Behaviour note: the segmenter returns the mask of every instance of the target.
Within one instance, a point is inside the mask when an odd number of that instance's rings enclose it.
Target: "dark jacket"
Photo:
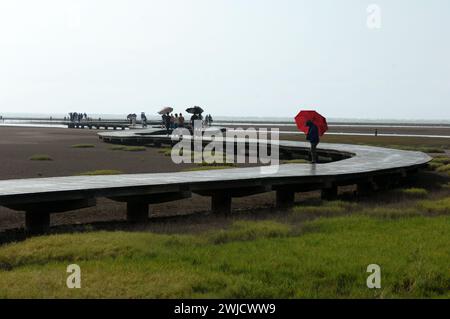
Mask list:
[[[311,123],[306,124],[309,128],[308,133],[306,139],[312,144],[318,144],[319,142],[319,132],[318,128],[315,124]]]

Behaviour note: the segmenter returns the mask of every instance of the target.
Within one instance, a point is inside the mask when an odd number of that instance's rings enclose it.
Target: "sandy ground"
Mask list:
[[[191,164],[178,165],[173,163],[170,158],[161,154],[157,148],[148,148],[143,152],[115,151],[108,149],[112,146],[98,139],[96,130],[84,130],[49,128],[0,127],[0,179],[7,179],[64,176],[76,175],[82,172],[103,169],[113,169],[129,173],[173,172],[195,166]],[[60,214],[53,214],[51,218],[52,225],[88,223],[98,221],[124,220],[126,211],[126,204],[100,198],[96,207]],[[155,205],[151,205],[151,212],[152,216],[163,216],[210,211],[210,198],[193,195],[195,196],[191,199]],[[247,197],[233,200],[233,209],[238,209],[268,208],[274,203],[274,193]],[[0,230],[24,227],[24,213],[16,212],[0,206]],[[31,161],[30,157],[36,154],[45,154],[51,157],[53,161]],[[94,144],[95,148],[71,148],[73,144]]]

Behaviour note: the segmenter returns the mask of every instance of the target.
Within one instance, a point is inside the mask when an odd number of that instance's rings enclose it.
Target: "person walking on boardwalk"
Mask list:
[[[171,117],[169,113],[166,113],[163,117],[164,124],[167,132],[167,136],[168,135],[170,134],[171,124]]]
[[[183,113],[180,113],[178,119],[178,127],[179,127],[183,128],[184,126],[185,119],[184,118],[182,114]]]
[[[319,142],[319,132],[318,127],[310,120],[306,122],[306,127],[307,125],[309,129],[306,138],[310,143],[311,155],[311,162],[313,163],[317,163],[317,153],[316,149]]]
[[[328,125],[325,117],[321,116],[317,111],[311,110],[301,110],[295,118],[295,122],[298,129],[302,132],[306,134],[306,140],[310,142],[311,146],[311,163],[317,163],[318,159],[316,147],[319,144],[320,138],[328,129]]]

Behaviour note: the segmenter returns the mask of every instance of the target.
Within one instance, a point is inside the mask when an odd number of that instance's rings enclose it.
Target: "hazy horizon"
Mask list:
[[[20,0],[0,2],[0,115],[10,113],[31,113],[64,114],[73,110],[94,114],[124,114],[145,111],[149,116],[163,106],[172,106],[180,112],[189,106],[198,105],[217,117],[242,117],[291,118],[301,109],[315,109],[332,119],[375,119],[417,121],[445,121],[450,119],[450,43],[446,40],[450,30],[450,4],[448,0],[415,1],[400,0],[396,1],[332,0],[307,1],[295,0],[267,1],[214,0],[130,1],[43,0],[39,1]],[[367,24],[368,6],[373,3],[379,7],[380,28],[370,29]]]

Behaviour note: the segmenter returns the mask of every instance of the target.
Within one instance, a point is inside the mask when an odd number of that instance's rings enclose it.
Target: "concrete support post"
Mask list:
[[[277,190],[276,193],[276,208],[281,209],[286,209],[293,206],[294,205],[295,193],[294,191],[284,190]]]
[[[139,202],[129,201],[131,202],[127,202],[127,221],[132,222],[144,222],[148,221],[149,209],[149,204],[145,202]]]
[[[211,198],[212,209],[212,213],[225,214],[230,214],[231,212],[231,206],[232,198],[230,194],[222,192],[218,192],[218,193],[212,195]]]
[[[371,194],[374,190],[374,186],[372,182],[371,181],[367,181],[365,182],[359,182],[357,185],[357,192],[358,196],[366,196]]]
[[[30,234],[39,234],[44,233],[48,231],[50,227],[50,213],[48,212],[32,211],[26,211],[25,216],[25,220],[26,232]]]
[[[321,189],[321,196],[322,200],[335,200],[337,197],[338,193],[338,189],[336,185],[333,185],[333,186]]]

